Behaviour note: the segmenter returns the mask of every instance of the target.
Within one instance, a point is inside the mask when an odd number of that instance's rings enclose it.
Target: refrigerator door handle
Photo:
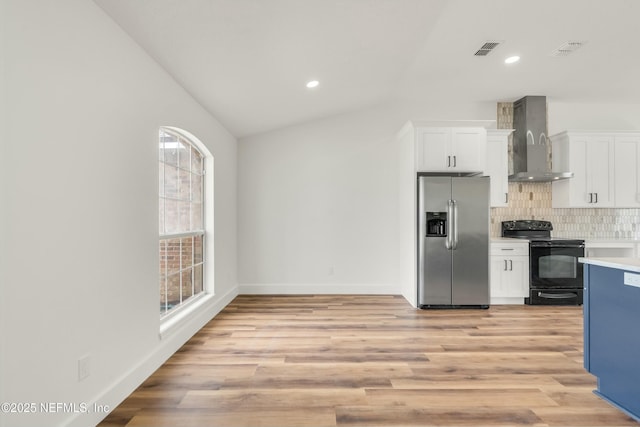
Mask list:
[[[457,202],[454,200],[452,200],[453,212],[453,217],[452,226],[453,234],[451,247],[452,251],[457,249],[458,239],[458,229],[457,225],[458,219],[458,215]]]
[[[445,246],[447,250],[452,250],[453,244],[453,200],[447,200],[447,230],[445,242]]]

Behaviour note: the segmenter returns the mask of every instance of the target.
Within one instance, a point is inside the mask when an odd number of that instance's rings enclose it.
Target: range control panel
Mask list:
[[[529,230],[536,231],[549,231],[553,230],[552,224],[548,221],[536,220],[514,220],[510,221],[502,221],[502,230],[521,231]]]

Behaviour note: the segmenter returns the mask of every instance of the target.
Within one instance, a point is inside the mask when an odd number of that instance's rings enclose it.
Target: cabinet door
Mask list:
[[[495,256],[491,258],[491,296],[499,298],[515,298],[513,297],[523,298],[528,296],[528,257],[521,256],[505,257],[497,257]]]
[[[588,172],[588,165],[587,154],[588,138],[585,136],[571,136],[569,143],[570,171],[574,173],[574,177],[566,181],[557,183],[559,185],[568,186],[570,190],[569,195],[569,203],[567,207],[591,207],[587,176]]]
[[[487,145],[486,174],[490,176],[491,180],[490,193],[490,207],[504,207],[508,205],[508,135],[498,136],[493,136],[488,133],[487,140]]]
[[[451,165],[454,171],[463,172],[480,172],[484,170],[484,142],[486,138],[486,132],[482,129],[471,128],[471,129],[458,128],[452,130],[452,137],[450,154],[451,156]]]
[[[509,296],[518,297],[529,297],[529,258],[522,256],[518,257],[514,257],[510,258],[509,273],[510,277],[509,290]]]
[[[613,148],[613,137],[609,136],[595,136],[589,138],[586,145],[587,185],[587,193],[585,198],[591,207],[608,207],[614,205],[613,183],[614,179]]]
[[[640,166],[640,137],[616,137],[614,147],[614,156],[615,170],[614,174],[615,190],[615,207],[633,208],[640,207],[640,174],[638,170]]]
[[[613,137],[608,135],[571,135],[569,138],[568,153],[570,160],[569,164],[574,177],[568,180],[554,183],[554,189],[562,187],[568,190],[568,203],[564,200],[554,200],[554,207],[604,207],[613,206]]]
[[[450,171],[450,166],[451,160],[449,152],[451,141],[451,133],[450,129],[429,128],[425,129],[420,129],[417,131],[416,150],[416,170],[419,172],[445,172]]]

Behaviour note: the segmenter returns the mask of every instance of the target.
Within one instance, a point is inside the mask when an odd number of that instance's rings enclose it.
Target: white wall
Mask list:
[[[238,276],[242,293],[383,293],[408,294],[400,285],[403,259],[397,221],[401,214],[398,204],[399,148],[393,138],[407,120],[496,120],[496,102],[471,104],[463,100],[424,99],[418,102],[399,101],[242,139],[238,151],[239,167]],[[568,129],[640,129],[640,105],[563,103],[549,97],[549,129],[551,134]]]
[[[1,171],[10,181],[2,198],[2,253],[0,402],[84,403],[115,406],[237,293],[236,266],[236,140],[165,73],[91,1],[81,0],[4,0],[1,26],[5,32],[3,84],[7,89],[3,114]],[[216,294],[194,319],[159,339],[157,185],[157,132],[160,125],[176,126],[190,131],[206,144],[215,157],[215,218]],[[32,414],[2,414],[2,426],[89,425],[97,423],[104,414],[43,413]],[[90,354],[91,375],[83,381],[77,381],[77,360]]]
[[[8,303],[7,299],[3,297],[5,284],[8,278],[7,270],[6,257],[10,246],[7,241],[6,237],[9,229],[8,216],[5,211],[6,202],[7,198],[6,189],[8,185],[7,165],[6,165],[8,141],[4,133],[0,133],[0,403],[6,401],[6,388],[4,380],[4,371],[2,367],[6,365],[6,358],[4,349],[8,348],[7,331],[7,325],[4,313],[6,313],[8,307]],[[5,26],[3,18],[6,14],[4,0],[0,0],[0,129],[6,129],[6,94],[5,57],[6,45]],[[4,421],[0,421],[0,425],[4,425]],[[4,417],[0,414],[0,420]]]
[[[548,98],[548,120],[549,134],[552,135],[567,130],[640,130],[640,103],[636,104],[615,104],[563,102]]]
[[[407,120],[495,119],[496,104],[468,105],[463,102],[441,103],[428,100],[419,104],[392,103],[243,139],[238,143],[239,173],[238,271],[241,293],[402,293],[399,283],[398,196],[398,148],[394,137]]]

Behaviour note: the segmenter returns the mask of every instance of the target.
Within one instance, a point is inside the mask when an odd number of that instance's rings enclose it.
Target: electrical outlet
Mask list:
[[[78,381],[82,381],[90,375],[90,356],[88,355],[83,357],[78,360]]]
[[[623,276],[624,280],[624,284],[627,285],[636,287],[640,287],[640,275],[626,272],[625,271]]]

